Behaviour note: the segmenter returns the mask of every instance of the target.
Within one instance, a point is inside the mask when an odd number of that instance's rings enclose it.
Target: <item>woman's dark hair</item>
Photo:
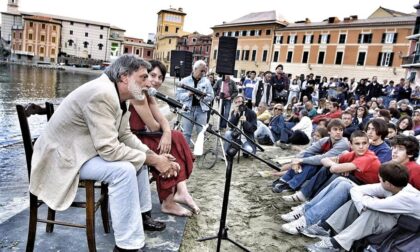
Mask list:
[[[419,143],[417,139],[413,136],[397,135],[392,139],[391,144],[391,146],[395,146],[398,145],[403,146],[407,149],[406,150],[407,155],[411,156],[410,159],[410,161],[412,161],[416,160],[419,155]]]
[[[366,106],[359,106],[356,108],[356,112],[355,116],[357,117],[357,111],[359,108],[363,108],[364,110],[363,117],[364,119],[367,115],[368,117],[368,110]]]
[[[379,170],[379,174],[383,181],[387,181],[391,184],[397,187],[404,187],[408,184],[409,180],[409,174],[407,168],[401,164],[394,162],[390,161],[392,162],[387,162],[381,165]]]
[[[413,121],[411,117],[407,116],[402,116],[402,118],[401,116],[396,124],[397,128],[397,131],[402,131],[404,130],[402,129],[400,129],[400,124],[403,120],[407,119],[408,120],[408,124],[406,129],[404,129],[405,130],[412,130],[413,128]]]
[[[151,64],[151,68],[148,72],[152,71],[155,67],[159,68],[160,72],[161,71],[163,77],[162,79],[162,83],[165,79],[166,73],[167,73],[167,69],[165,65],[161,62],[156,60],[150,60],[149,63]]]
[[[385,118],[388,123],[391,119],[391,115],[390,112],[386,109],[381,109],[380,108],[379,113],[380,116]]]
[[[368,126],[371,125],[375,128],[375,130],[376,134],[380,136],[382,140],[385,139],[388,134],[388,131],[387,122],[384,121],[386,120],[380,119],[372,119],[367,123],[365,128],[365,132],[367,132]]]
[[[396,119],[400,118],[400,111],[399,113],[398,109],[392,107],[388,109],[390,110],[389,111],[393,119],[394,118],[398,118]]]

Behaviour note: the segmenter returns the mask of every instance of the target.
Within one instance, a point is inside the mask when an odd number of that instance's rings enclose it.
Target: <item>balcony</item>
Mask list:
[[[420,54],[413,54],[415,55],[405,56],[407,57],[402,57],[402,63],[401,67],[405,68],[412,67],[420,67]]]

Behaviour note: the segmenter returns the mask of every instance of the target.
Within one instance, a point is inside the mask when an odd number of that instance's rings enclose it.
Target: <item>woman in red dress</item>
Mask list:
[[[161,204],[161,211],[165,213],[181,216],[191,216],[193,213],[198,214],[200,210],[188,191],[186,181],[192,173],[194,157],[182,133],[178,131],[171,130],[168,120],[162,114],[154,97],[146,95],[147,99],[141,101],[137,100],[132,100],[129,109],[131,113],[130,120],[131,129],[139,138],[144,143],[152,150],[161,154],[168,153],[175,157],[180,166],[180,171],[177,177],[173,178],[164,178],[160,176],[158,170],[152,169],[153,176],[156,180],[158,193]],[[150,62],[152,66],[151,71],[149,71],[149,80],[154,88],[159,89],[163,82],[166,74],[166,68],[161,62],[152,60]],[[188,205],[191,211],[181,206],[180,204]]]

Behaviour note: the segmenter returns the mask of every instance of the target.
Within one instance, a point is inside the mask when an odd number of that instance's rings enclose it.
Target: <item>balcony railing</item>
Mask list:
[[[402,65],[416,64],[420,63],[420,54],[414,54],[416,55],[405,56],[407,57],[402,57]]]

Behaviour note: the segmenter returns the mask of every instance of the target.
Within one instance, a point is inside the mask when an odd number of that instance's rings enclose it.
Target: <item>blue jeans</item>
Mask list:
[[[274,137],[270,129],[262,122],[258,120],[257,123],[257,129],[254,133],[255,138],[263,138],[265,136],[269,136],[272,142],[274,143],[275,141]]]
[[[304,196],[308,199],[312,198],[312,197],[325,182],[331,177],[331,173],[328,168],[324,167],[322,167],[300,190]]]
[[[184,113],[185,116],[189,118],[193,121],[201,125],[205,125],[207,120],[207,113],[202,110],[201,106],[193,106],[190,110],[190,111]],[[196,128],[196,132],[197,134],[201,131],[202,127],[197,125],[195,125],[189,120],[185,118],[183,118],[182,124],[184,128],[183,134],[189,145],[192,145],[191,138],[194,125]]]
[[[248,140],[246,141],[241,140],[242,144],[242,148],[251,153],[255,154],[256,152],[256,147],[250,142]],[[226,132],[224,137],[228,140],[232,140],[232,131],[230,130]],[[227,142],[225,142],[224,145],[224,150],[225,152],[230,148],[231,144]]]
[[[325,188],[315,197],[304,206],[304,215],[308,226],[321,222],[325,221],[329,217],[339,208],[350,199],[350,195],[349,193],[351,188],[355,185],[352,181],[343,177],[338,177],[330,184]]]
[[[222,101],[222,105],[221,110],[220,112],[223,117],[227,119],[225,120],[220,117],[220,123],[219,128],[221,129],[225,129],[227,126],[227,122],[226,120],[228,120],[232,102],[231,100],[227,100],[223,99]]]

